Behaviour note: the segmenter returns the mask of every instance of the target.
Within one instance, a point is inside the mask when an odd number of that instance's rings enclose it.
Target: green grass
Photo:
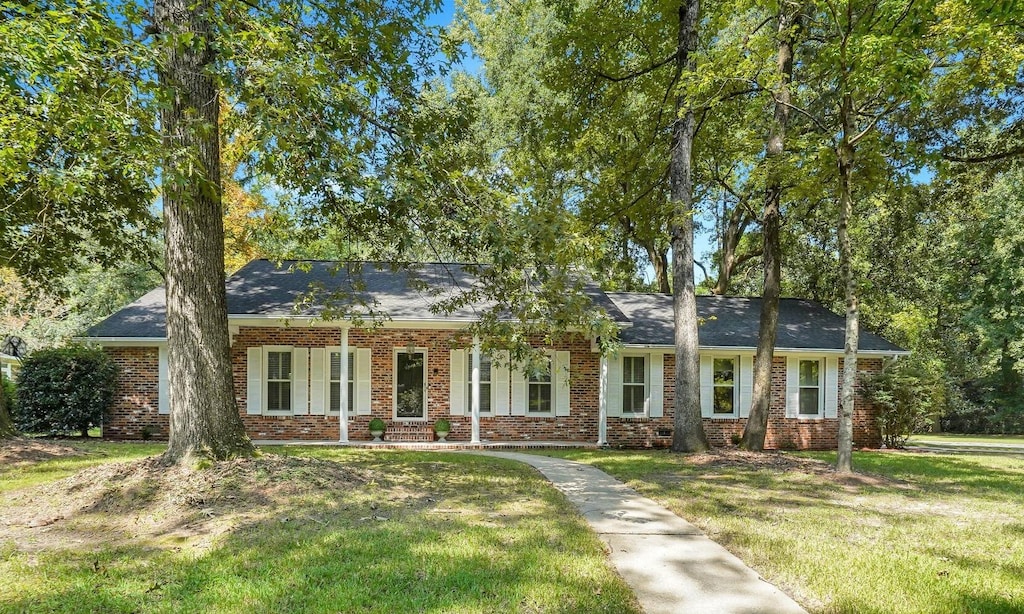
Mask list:
[[[265,452],[319,457],[371,472],[375,479],[367,485],[327,484],[313,493],[294,497],[268,515],[254,509],[208,549],[175,548],[173,539],[163,543],[128,540],[116,545],[35,552],[30,548],[0,543],[1,611],[64,612],[503,612],[635,612],[639,610],[630,588],[611,571],[601,543],[567,501],[534,471],[519,463],[469,455],[307,447],[303,448],[265,448]],[[143,446],[135,454],[124,444],[124,456],[138,456],[149,449]],[[32,471],[38,475],[58,473],[38,466]],[[266,475],[268,485],[288,478]]]
[[[870,475],[862,482],[839,483],[830,477],[809,472],[696,465],[683,456],[660,452],[622,452],[566,451],[552,454],[596,465],[688,519],[814,612],[886,613],[893,612],[1024,612],[1024,459],[983,455],[942,456],[904,453],[855,453],[855,468]],[[827,453],[803,453],[831,462],[835,456]]]
[[[969,435],[937,433],[935,434],[921,434],[912,436],[907,443],[911,445],[955,443],[1016,444],[1024,444],[1024,436],[1016,435]]]
[[[131,460],[161,453],[166,449],[166,444],[129,444],[101,441],[89,441],[81,439],[57,440],[62,445],[74,448],[81,453],[76,456],[67,456],[41,462],[5,464],[0,464],[0,493],[7,492],[67,477],[85,468],[109,462]]]

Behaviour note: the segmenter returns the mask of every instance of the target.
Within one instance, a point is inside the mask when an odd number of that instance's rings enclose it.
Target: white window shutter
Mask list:
[[[648,386],[649,390],[648,394],[650,407],[648,417],[655,418],[663,417],[664,411],[664,401],[663,397],[664,383],[664,365],[663,361],[664,355],[660,352],[654,352],[650,354],[650,365]]]
[[[510,376],[509,353],[506,351],[496,352],[496,359],[492,366],[492,392],[494,396],[493,413],[497,416],[507,416],[510,412],[510,405],[509,401],[510,393]]]
[[[158,349],[158,414],[170,414],[169,403],[169,384],[167,347],[163,346]]]
[[[310,415],[325,415],[325,410],[326,387],[325,385],[326,353],[324,348],[314,348],[310,350]]]
[[[824,394],[825,398],[824,407],[824,418],[836,418],[838,406],[838,358],[834,357],[830,357],[825,359],[826,364],[824,382]]]
[[[466,397],[467,385],[467,351],[460,349],[452,349],[450,353],[450,414],[461,416],[467,414],[467,401]]]
[[[357,415],[371,415],[371,348],[354,348],[355,358],[355,407]]]
[[[526,416],[527,394],[527,380],[522,365],[514,365],[511,369],[511,415],[516,416]]]
[[[707,418],[714,417],[714,388],[713,357],[701,354],[700,357],[700,400],[702,417]]]
[[[786,418],[795,418],[799,416],[799,358],[791,356],[787,358],[787,369],[786,380],[787,384],[786,393]]]
[[[609,417],[621,417],[623,406],[623,363],[621,355],[616,354],[609,357],[608,362],[608,384],[607,407],[607,413]]]
[[[262,414],[262,359],[263,351],[261,347],[251,347],[247,349],[247,414],[254,415]]]
[[[745,355],[739,357],[739,417],[744,418],[749,416],[752,400],[753,374],[753,361],[754,357],[749,355]]]
[[[570,410],[571,393],[570,384],[570,351],[555,351],[553,365],[554,373],[553,381],[554,385],[554,394],[555,416],[570,416]]]
[[[308,384],[309,372],[309,348],[294,348],[293,353],[292,403],[292,411],[293,415],[307,415],[309,412],[308,404],[309,394]]]

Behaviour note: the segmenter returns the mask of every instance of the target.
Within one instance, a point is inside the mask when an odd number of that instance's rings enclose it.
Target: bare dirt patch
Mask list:
[[[80,456],[86,454],[78,448],[51,440],[44,439],[23,438],[19,437],[4,440],[0,440],[0,465],[8,466],[52,460],[58,458]]]
[[[218,537],[243,523],[277,515],[285,522],[297,513],[316,523],[317,503],[325,492],[337,492],[365,485],[375,477],[371,471],[350,468],[335,462],[316,459],[270,455],[258,458],[219,462],[205,468],[162,465],[159,456],[126,463],[115,463],[89,468],[63,480],[11,493],[0,501],[0,544],[9,539],[27,550],[100,545],[107,547],[123,543],[164,545],[168,542],[206,548]]]
[[[739,469],[745,471],[768,470],[778,472],[791,472],[795,471],[823,477],[843,486],[901,486],[902,482],[881,476],[860,473],[848,474],[838,474],[830,463],[816,459],[796,456],[777,451],[756,452],[734,449],[717,449],[710,452],[688,456],[686,461],[691,465],[713,469]]]

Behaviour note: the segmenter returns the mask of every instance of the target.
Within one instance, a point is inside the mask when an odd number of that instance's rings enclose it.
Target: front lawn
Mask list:
[[[684,456],[661,452],[558,451],[551,454],[596,465],[689,520],[814,612],[884,613],[895,612],[1024,612],[1024,458],[981,455],[946,456],[887,452],[856,452],[855,467],[864,474],[851,479],[837,478],[822,461],[834,462],[834,454],[812,453],[768,456],[764,461],[742,453]]]
[[[125,465],[95,465],[76,478],[42,483],[38,476],[57,476],[66,470],[68,460],[43,460],[19,469],[23,486],[0,494],[0,576],[0,611],[67,612],[508,612],[637,612],[639,607],[627,585],[612,571],[600,542],[566,500],[533,470],[520,463],[470,455],[320,448],[268,448],[262,459],[230,462],[195,471],[162,470],[149,460]],[[118,445],[126,458],[152,453],[153,446]]]

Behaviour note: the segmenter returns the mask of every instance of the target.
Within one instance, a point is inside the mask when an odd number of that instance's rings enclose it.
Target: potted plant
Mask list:
[[[369,428],[370,434],[374,437],[373,442],[382,442],[381,437],[386,429],[386,425],[384,421],[379,418],[373,418],[369,423]]]
[[[439,419],[434,426],[434,432],[438,437],[440,442],[446,442],[446,438],[450,432],[451,428],[450,422],[446,419]]]

